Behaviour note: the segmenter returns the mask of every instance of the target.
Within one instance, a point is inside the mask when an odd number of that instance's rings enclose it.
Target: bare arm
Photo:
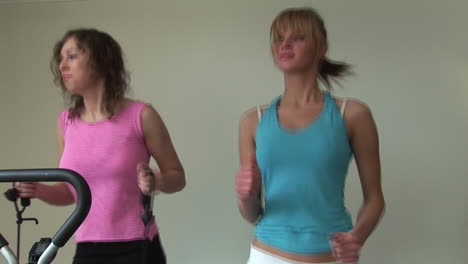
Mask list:
[[[255,223],[261,215],[261,201],[260,197],[261,193],[261,176],[255,160],[255,144],[254,139],[256,126],[258,122],[257,113],[254,111],[250,111],[244,115],[239,124],[239,143],[240,169],[236,176],[236,189],[238,201],[238,206],[240,213],[244,219],[251,223]]]
[[[33,183],[25,182],[19,182],[15,184],[15,186],[19,193],[20,197],[33,198],[38,198],[43,201],[53,205],[69,205],[74,203],[74,199],[72,194],[68,188],[65,183],[62,182],[51,185],[34,182]],[[58,148],[59,158],[62,155],[64,147],[64,143],[61,129],[59,120],[57,124],[56,132],[56,136]]]
[[[154,188],[165,193],[172,193],[180,191],[185,187],[186,183],[184,170],[172,143],[169,133],[162,119],[153,107],[145,107],[142,116],[142,127],[146,146],[158,165],[160,171],[155,171],[155,183]]]
[[[368,107],[361,103],[354,101],[349,101],[345,116],[345,120],[349,124],[350,140],[354,155],[360,179],[363,196],[363,204],[358,215],[356,223],[352,232],[363,245],[377,225],[384,211],[385,203],[381,185],[381,173],[379,149],[379,143],[377,129],[371,113]]]

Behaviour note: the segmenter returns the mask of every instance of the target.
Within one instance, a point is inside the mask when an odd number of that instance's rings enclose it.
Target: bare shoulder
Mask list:
[[[246,133],[252,135],[253,132],[258,122],[258,120],[257,107],[252,107],[243,113],[240,118],[239,125],[239,131],[242,135]]]
[[[348,98],[346,101],[345,116],[351,120],[355,120],[353,121],[360,120],[369,118],[372,116],[371,113],[370,107],[364,102],[358,99],[352,98]]]
[[[347,97],[343,97],[333,96],[333,100],[334,99],[337,106],[340,110],[344,103],[346,103],[345,107],[347,113],[351,108],[351,111],[359,111],[357,112],[364,111],[370,111],[369,107],[366,103],[361,100],[355,98]]]
[[[355,124],[358,123],[362,123],[373,122],[373,120],[371,110],[369,106],[364,102],[360,100],[352,98],[351,98],[347,100],[345,114],[345,119],[347,119],[352,122],[351,123]]]
[[[241,123],[257,124],[264,112],[267,106],[268,105],[258,105],[260,106],[256,106],[249,109],[242,114],[240,120]]]
[[[358,135],[366,135],[369,139],[371,135],[375,134],[376,130],[376,125],[373,118],[370,108],[366,103],[360,100],[352,98],[346,99],[346,105],[344,113],[344,119],[349,129],[350,137],[353,138]]]
[[[141,124],[144,135],[156,134],[160,133],[166,129],[163,121],[162,118],[157,111],[153,106],[149,104],[145,104],[141,114]]]
[[[245,111],[241,116],[239,125],[240,133],[247,133],[253,136],[255,135],[255,131],[260,119],[268,105],[260,105],[251,108]]]
[[[160,119],[160,116],[156,109],[150,104],[145,104],[145,105],[142,112],[142,118],[143,120],[147,120],[149,119],[151,120]]]
[[[333,96],[337,106],[342,112],[344,121],[345,121],[350,138],[354,134],[355,130],[359,130],[363,127],[375,127],[375,123],[369,106],[361,100],[354,98],[347,98]]]

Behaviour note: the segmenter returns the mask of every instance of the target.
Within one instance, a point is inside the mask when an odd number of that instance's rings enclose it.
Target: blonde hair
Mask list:
[[[305,7],[303,8],[289,8],[282,11],[278,14],[272,23],[270,30],[270,41],[271,47],[280,40],[281,32],[289,29],[296,33],[303,34],[306,39],[311,40],[316,44],[317,49],[327,48],[328,46],[327,32],[322,18],[318,12],[314,9]],[[338,82],[339,79],[351,74],[351,66],[343,62],[335,61],[325,57],[318,63],[319,79],[329,91],[332,88],[331,81]]]

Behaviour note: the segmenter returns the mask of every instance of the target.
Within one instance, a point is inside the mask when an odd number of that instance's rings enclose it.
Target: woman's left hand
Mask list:
[[[137,165],[138,185],[142,193],[146,195],[147,194],[151,194],[156,188],[156,174],[159,173],[157,170],[152,169],[146,164],[141,163]]]
[[[332,238],[332,242],[333,248],[332,250],[337,262],[340,263],[349,263],[358,262],[360,254],[360,250],[362,246],[362,242],[356,237],[356,235],[350,232],[340,232],[334,234]]]

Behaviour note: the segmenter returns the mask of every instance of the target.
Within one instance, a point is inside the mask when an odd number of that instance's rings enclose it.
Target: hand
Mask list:
[[[159,171],[150,168],[147,164],[141,163],[137,165],[138,185],[142,193],[146,195],[151,194],[156,188],[156,175],[159,174]]]
[[[36,182],[16,182],[15,185],[14,185],[18,193],[18,197],[23,198],[36,198],[37,196],[38,183]]]
[[[360,250],[362,246],[362,242],[360,242],[358,238],[353,233],[349,232],[340,232],[334,234],[332,238],[332,242],[333,248],[332,250],[337,262],[340,263],[347,263],[356,262],[359,260]]]
[[[248,158],[248,162],[237,172],[235,181],[236,187],[237,198],[242,201],[249,200],[257,198],[260,191],[261,185],[261,178],[260,174],[254,154],[250,153]]]

